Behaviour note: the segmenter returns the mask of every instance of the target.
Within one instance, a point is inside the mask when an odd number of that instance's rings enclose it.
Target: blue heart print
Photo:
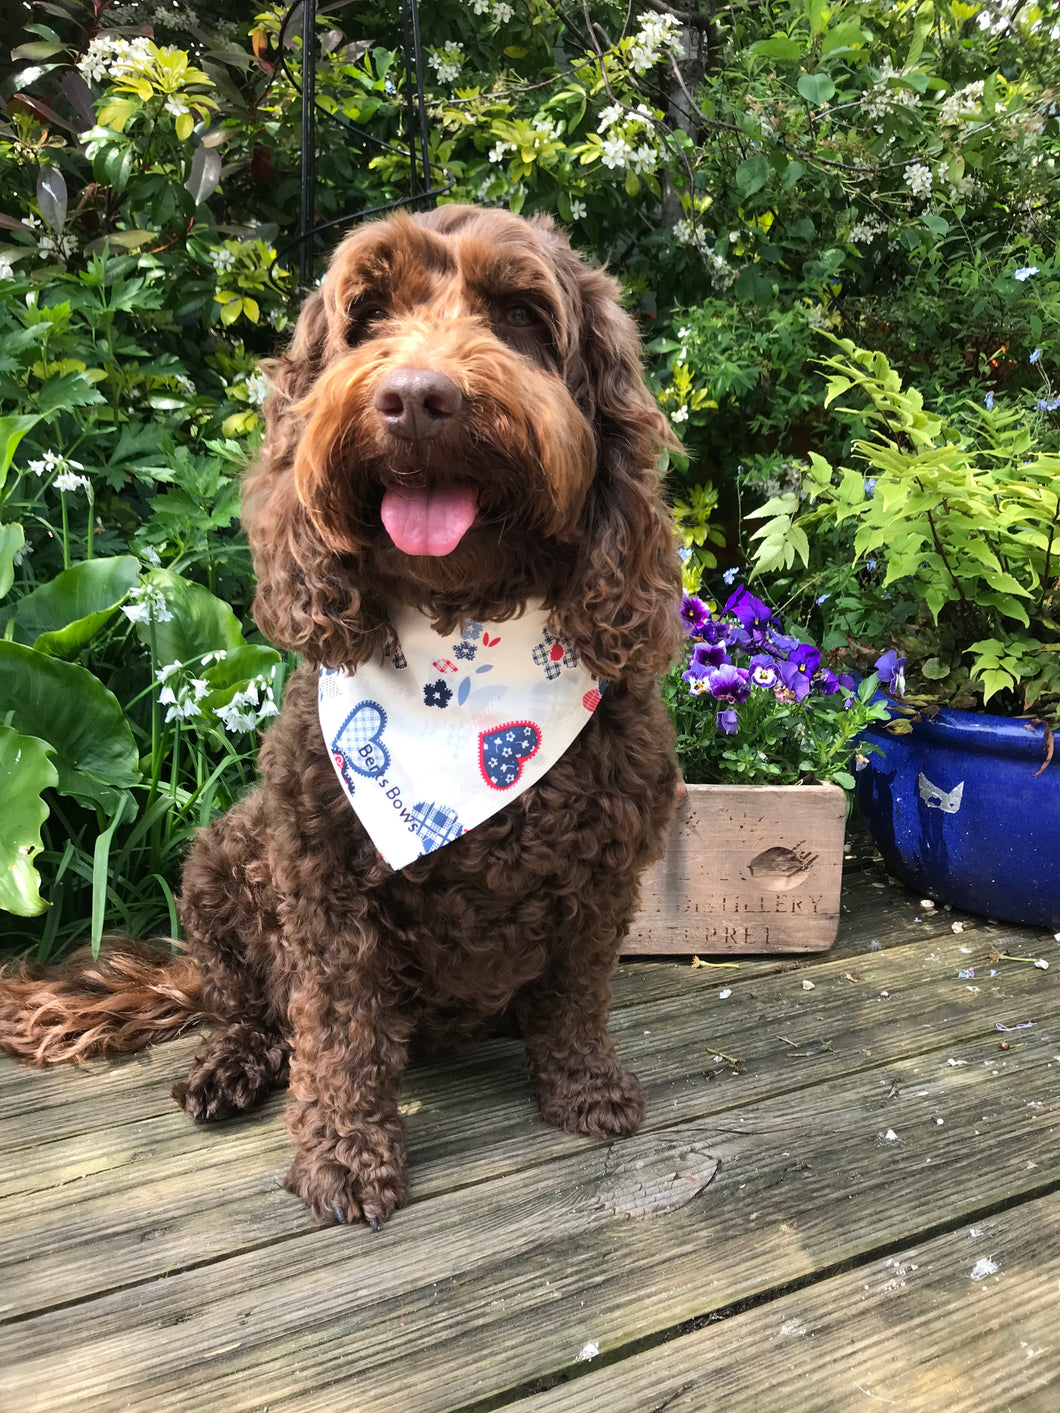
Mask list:
[[[358,774],[370,778],[377,777],[389,769],[391,755],[381,739],[387,723],[387,713],[377,702],[366,700],[361,702],[350,712],[337,733],[331,747],[333,753],[342,757],[344,762]]]
[[[540,748],[541,736],[538,727],[528,722],[513,722],[480,734],[480,766],[483,777],[492,788],[499,790],[509,789],[519,781],[525,762],[534,756]]]

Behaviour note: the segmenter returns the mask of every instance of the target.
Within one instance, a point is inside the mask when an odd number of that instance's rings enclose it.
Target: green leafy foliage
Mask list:
[[[754,516],[766,519],[754,557],[759,572],[814,564],[813,544],[832,555],[844,544],[849,563],[815,575],[814,586],[835,585],[818,598],[829,644],[843,641],[864,656],[892,644],[907,658],[905,699],[915,706],[942,702],[960,707],[983,705],[1055,715],[1060,691],[1060,628],[1057,599],[1060,570],[1060,455],[1034,449],[1037,415],[997,403],[989,408],[966,402],[945,417],[928,410],[918,389],[905,387],[882,353],[859,349],[849,340],[835,340],[840,353],[821,361],[827,377],[826,403],[849,397],[856,406],[847,410],[870,430],[852,443],[858,466],[834,470],[820,455],[813,455],[800,495],[766,503]],[[901,615],[886,616],[887,600],[908,605]],[[857,588],[857,574],[866,574],[863,593]]]

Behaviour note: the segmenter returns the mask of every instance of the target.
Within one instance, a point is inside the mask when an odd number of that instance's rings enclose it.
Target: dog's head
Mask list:
[[[389,602],[424,607],[446,631],[462,618],[501,620],[519,612],[528,599],[542,599],[593,671],[610,680],[630,670],[660,671],[676,650],[679,579],[673,536],[655,468],[669,428],[643,383],[635,327],[617,303],[614,281],[582,263],[546,218],[528,222],[505,213],[453,205],[362,226],[339,245],[322,288],[307,299],[288,352],[272,366],[264,452],[248,483],[244,512],[259,580],[254,614],[266,635],[317,663],[354,666],[382,648]]]

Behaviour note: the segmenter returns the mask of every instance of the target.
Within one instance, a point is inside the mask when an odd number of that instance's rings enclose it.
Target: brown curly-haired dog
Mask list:
[[[518,1024],[543,1117],[568,1130],[600,1135],[634,1131],[643,1116],[644,1091],[619,1062],[607,1030],[611,974],[636,902],[640,872],[660,854],[677,784],[671,733],[657,686],[680,641],[678,563],[656,464],[669,432],[642,380],[636,334],[608,275],[585,266],[548,222],[455,205],[360,227],[339,246],[323,287],[308,298],[288,352],[272,367],[265,450],[246,487],[245,518],[259,581],[254,615],[266,636],[305,659],[260,750],[260,787],[199,838],[185,868],[181,912],[190,956],[159,966],[128,953],[67,970],[67,980],[7,979],[0,987],[0,1038],[9,1050],[42,1061],[137,1045],[202,1013],[220,1022],[175,1095],[194,1119],[218,1119],[249,1108],[290,1075],[289,1127],[297,1152],[286,1183],[323,1219],[382,1221],[407,1197],[407,1175],[398,1089],[413,1033],[452,1037],[506,1013]],[[317,667],[354,667],[384,654],[390,604],[419,607],[447,634],[468,620],[513,621],[531,603],[544,604],[552,627],[609,686],[584,729],[543,778],[462,837],[394,872],[382,861],[343,794],[317,720]],[[469,510],[444,543],[401,550],[383,526],[382,501],[391,493],[442,496]],[[113,1039],[112,1013],[125,1008],[125,1038]]]

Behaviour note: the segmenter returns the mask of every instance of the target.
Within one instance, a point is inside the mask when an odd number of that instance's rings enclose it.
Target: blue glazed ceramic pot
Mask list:
[[[858,774],[857,796],[861,811],[888,870],[926,897],[985,916],[1056,931],[1060,928],[1060,755],[1039,774],[1046,757],[1044,727],[1002,717],[942,709],[932,718],[914,723],[911,733],[894,737],[882,728],[869,728],[865,737],[882,748]]]

